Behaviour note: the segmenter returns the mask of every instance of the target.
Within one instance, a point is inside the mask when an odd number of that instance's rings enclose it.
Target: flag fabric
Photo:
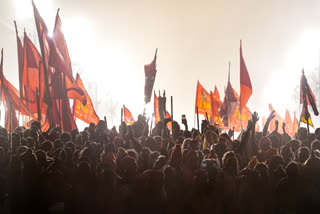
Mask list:
[[[21,79],[20,92],[21,99],[29,109],[30,113],[34,114],[38,112],[36,98],[38,95],[35,93],[40,90],[40,85],[45,86],[41,84],[39,79],[40,75],[40,71],[43,72],[43,69],[40,69],[41,60],[41,56],[36,47],[29,38],[25,32],[24,34],[24,43],[23,62],[23,66],[20,79]]]
[[[168,122],[167,125],[167,126],[171,133],[172,131],[172,122]],[[166,112],[166,118],[170,118],[171,120],[171,116],[167,110]]]
[[[256,123],[255,131],[258,132],[260,132],[260,127],[258,123]]]
[[[74,100],[73,109],[73,115],[78,118],[87,123],[92,123],[97,124],[99,121],[99,117],[98,117],[94,108],[93,103],[87,91],[86,90],[82,81],[79,74],[77,74],[76,81],[77,85],[84,91],[86,98],[86,102],[85,106],[80,100],[76,99]]]
[[[227,87],[225,91],[225,95],[224,100],[220,108],[220,110],[219,112],[223,122],[224,126],[229,127],[229,120],[232,116],[234,113],[237,107],[238,103],[238,101],[234,93],[234,91],[232,87],[230,82],[230,78],[228,78],[228,83]]]
[[[266,121],[266,117],[264,115],[262,118],[262,130],[264,128]]]
[[[211,105],[212,113],[211,111],[212,124],[218,123],[221,128],[223,128],[223,124],[221,120],[220,114],[219,113],[219,109],[222,103],[222,101],[220,99],[220,95],[218,90],[216,86],[214,92],[210,92],[211,98]]]
[[[48,33],[48,29],[38,10],[35,5],[33,1],[32,2],[34,12],[34,16],[37,30],[39,41],[41,49],[42,57],[43,55],[44,62],[43,62],[46,69],[45,70],[49,72],[49,62],[51,50],[52,43],[52,39],[50,37]]]
[[[303,105],[303,106],[300,118],[300,122],[302,122],[306,124],[308,124],[312,127],[314,128],[314,126],[311,119],[310,114],[307,108],[307,105]]]
[[[243,58],[242,51],[242,43],[240,40],[240,110],[242,110],[246,105],[249,99],[252,94],[252,87],[251,82],[247,68],[245,62]]]
[[[310,87],[304,74],[304,71],[302,71],[302,74],[300,82],[300,103],[303,104],[304,104],[304,100],[303,96],[305,93],[306,97],[306,104],[311,106],[313,110],[315,115],[318,116],[319,114],[316,104],[316,100],[314,95]]]
[[[277,119],[279,123],[278,131],[281,135],[283,133],[282,128],[282,124],[284,121],[284,120],[275,110],[275,116],[271,121],[269,125],[269,131],[270,133],[274,131],[276,127],[275,122]],[[274,111],[272,104],[269,104],[269,110],[270,112]]]
[[[211,101],[211,97],[210,93],[208,93],[206,89],[201,85],[199,81],[197,83],[196,95],[195,108],[195,113],[197,113],[197,106],[198,108],[198,113],[201,114],[206,115],[206,112],[209,116],[210,115],[212,114]]]
[[[27,107],[20,102],[19,92],[5,77],[3,73],[3,48],[1,51],[0,72],[0,99],[3,103],[5,107],[5,128],[9,131],[11,126],[12,128],[11,132],[12,131],[18,126],[19,126],[18,120],[16,115],[16,111],[21,111],[19,112],[23,115],[27,115],[28,111]],[[12,111],[12,124],[10,124],[10,114]]]
[[[293,137],[298,130],[299,123],[296,116],[296,114],[294,111],[294,116],[292,128],[290,137],[291,135]]]
[[[243,127],[247,127],[248,122],[251,118],[251,113],[250,109],[246,106],[240,111],[240,103],[237,103],[237,105],[235,109],[233,114],[230,119],[230,123],[229,128],[233,128],[234,126],[234,130],[237,132],[241,132],[242,131],[241,128]],[[240,98],[237,92],[232,88],[233,90],[233,92],[238,102],[240,102]]]
[[[161,121],[159,109],[159,100],[154,90],[154,122],[155,126],[159,121]]]
[[[133,117],[131,112],[130,112],[128,108],[125,107],[125,105],[123,105],[123,109],[124,119],[125,124],[130,125],[132,125],[135,121]]]
[[[71,62],[67,46],[64,35],[62,31],[62,23],[59,14],[59,9],[56,16],[56,18],[55,25],[52,38],[52,45],[51,49],[49,62],[49,66],[54,67],[56,71],[64,73],[69,79],[72,83],[73,81]]]
[[[286,125],[285,127],[286,131],[287,134],[291,137],[293,137],[292,132],[293,128],[293,124],[290,114],[288,110],[286,110],[285,121],[284,121]]]
[[[20,99],[22,96],[21,97],[22,88],[22,78],[23,66],[24,54],[23,56],[24,50],[24,48],[23,48],[21,40],[20,40],[17,28],[16,22],[14,21],[16,33],[17,45],[18,61],[19,77],[19,83],[20,89],[19,87],[20,95]]]
[[[156,66],[157,54],[157,50],[156,48],[155,55],[153,61],[149,64],[144,66],[145,76],[145,86],[144,90],[145,98],[144,97],[145,103],[149,103],[150,102],[153,89],[154,84],[157,71]]]

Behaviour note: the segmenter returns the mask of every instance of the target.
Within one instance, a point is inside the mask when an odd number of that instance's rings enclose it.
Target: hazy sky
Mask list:
[[[196,1],[180,0],[42,0],[36,0],[37,7],[48,25],[52,29],[57,8],[60,8],[60,14],[73,65],[73,73],[80,72],[85,84],[96,84],[99,104],[97,106],[98,114],[102,119],[104,114],[117,125],[120,120],[120,109],[122,104],[126,105],[135,116],[143,110],[144,73],[143,66],[153,59],[155,48],[158,48],[158,70],[154,90],[166,89],[167,96],[174,96],[174,117],[179,121],[182,114],[187,114],[189,125],[193,127],[196,83],[198,79],[207,90],[213,90],[216,84],[221,96],[224,97],[224,87],[227,82],[228,61],[231,60],[231,84],[239,92],[239,39],[243,40],[243,55],[252,81],[253,93],[248,103],[249,108],[265,115],[268,113],[268,104],[272,103],[274,107],[283,116],[286,108],[298,111],[298,106],[293,99],[294,88],[298,85],[302,67],[305,67],[307,72],[317,68],[319,63],[320,31],[320,1],[314,0],[200,0]],[[18,79],[16,41],[13,20],[17,20],[21,36],[25,26],[28,34],[35,42],[36,36],[31,0],[1,0],[0,13],[0,46],[5,50],[4,65],[5,76],[18,88]],[[110,108],[116,106],[116,114],[111,118]],[[154,105],[149,104],[149,113]],[[171,106],[168,98],[167,109]]]

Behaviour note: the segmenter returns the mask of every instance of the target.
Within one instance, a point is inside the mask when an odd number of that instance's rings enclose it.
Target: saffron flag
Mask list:
[[[123,106],[124,120],[125,124],[130,125],[132,125],[135,121],[133,117],[131,112],[130,112],[128,108],[124,107],[126,106],[124,104]]]
[[[223,122],[224,126],[229,127],[229,119],[231,118],[235,111],[237,107],[238,103],[238,101],[234,93],[234,91],[231,85],[230,80],[230,76],[229,74],[227,89],[226,87],[224,100],[220,108],[220,110],[219,112]]]
[[[196,94],[195,109],[195,113],[197,112],[196,108],[198,107],[198,113],[201,114],[206,115],[206,112],[209,116],[210,115],[212,114],[211,103],[211,96],[200,83],[198,80],[197,85]]]
[[[223,123],[222,123],[219,111],[220,105],[221,107],[222,101],[220,99],[220,95],[216,86],[215,87],[214,93],[210,92],[211,96],[211,105],[212,111],[211,116],[212,120],[212,124],[218,123],[221,128],[223,128]]]
[[[81,103],[81,101],[76,99],[74,100],[73,109],[73,115],[78,118],[87,123],[92,123],[96,124],[99,122],[99,118],[96,113],[94,108],[93,103],[89,95],[84,86],[79,74],[77,74],[76,81],[77,85],[84,91],[86,98],[86,103],[85,105]]]
[[[49,66],[54,67],[56,71],[64,73],[69,79],[72,83],[73,81],[71,62],[67,46],[64,35],[62,31],[62,25],[61,20],[59,14],[59,8],[56,16],[56,20],[52,38],[52,44],[49,62]]]
[[[241,127],[246,127],[248,123],[248,122],[251,118],[251,113],[250,109],[246,106],[240,111],[240,104],[238,103],[234,112],[231,118],[230,119],[230,123],[231,123],[229,128],[233,128],[234,126],[234,130],[237,132],[242,132]],[[233,89],[234,94],[238,102],[240,101],[240,98],[236,91]]]
[[[293,125],[292,118],[291,120],[290,114],[288,110],[286,110],[285,121],[284,121],[286,125],[285,130],[286,128],[286,132],[289,136],[293,137],[292,133]]]
[[[157,54],[157,50],[156,48],[155,55],[153,61],[149,64],[144,66],[145,76],[145,86],[144,90],[145,98],[144,97],[145,103],[149,103],[150,102],[153,89],[154,84],[157,71],[156,66]]]
[[[154,90],[154,119],[155,125],[160,121],[161,121],[159,109],[159,100]]]
[[[319,114],[316,104],[315,96],[314,95],[310,87],[304,74],[304,71],[302,71],[302,74],[300,82],[300,103],[303,104],[304,104],[304,94],[306,97],[306,104],[311,106],[313,110],[315,115],[318,116]]]
[[[275,110],[275,116],[271,121],[269,125],[269,131],[270,133],[274,131],[276,127],[275,122],[277,119],[279,123],[278,131],[281,135],[283,132],[281,126],[282,128],[282,122],[283,124],[284,120]],[[272,104],[269,104],[269,110],[270,112],[274,111]]]
[[[299,124],[297,123],[299,123],[296,116],[296,114],[294,111],[294,116],[292,128],[291,134],[292,138],[298,130],[298,128]]]
[[[242,110],[246,105],[249,99],[252,94],[252,87],[251,82],[247,69],[245,62],[243,58],[242,51],[242,43],[240,40],[240,110]]]

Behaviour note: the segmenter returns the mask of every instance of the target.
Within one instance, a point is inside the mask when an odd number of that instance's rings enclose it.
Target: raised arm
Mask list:
[[[267,119],[267,120],[263,128],[263,136],[267,136],[269,125],[271,121],[275,116],[275,111],[272,111]]]
[[[256,124],[259,119],[258,113],[256,112],[255,111],[252,115],[253,127],[251,133],[251,141],[250,139],[251,143],[250,144],[251,150],[250,152],[252,153],[251,156],[256,155],[257,155],[258,151],[258,148],[256,142],[256,134],[255,130]]]

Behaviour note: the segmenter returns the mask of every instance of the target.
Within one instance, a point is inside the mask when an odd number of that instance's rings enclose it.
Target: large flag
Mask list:
[[[293,127],[293,123],[289,112],[290,111],[286,110],[285,121],[284,121],[286,125],[285,130],[286,128],[286,132],[289,136],[293,137],[292,132]]]
[[[274,131],[276,127],[275,125],[275,121],[278,120],[279,124],[278,128],[278,132],[281,134],[283,133],[282,128],[282,124],[284,121],[284,120],[275,110],[275,116],[271,121],[269,125],[269,131],[270,133]],[[269,104],[269,110],[270,112],[274,111],[272,104]]]
[[[211,102],[212,114],[211,112],[212,122],[213,124],[218,123],[221,128],[223,128],[223,123],[222,123],[219,111],[220,105],[221,107],[222,101],[220,99],[220,95],[218,90],[216,86],[214,92],[210,92],[211,96]]]
[[[23,68],[21,73],[20,92],[21,99],[26,105],[28,107],[31,114],[34,114],[38,112],[37,99],[37,95],[38,97],[37,91],[43,91],[44,89],[44,84],[41,85],[40,76],[45,74],[39,74],[44,70],[39,68],[41,64],[42,66],[41,60],[41,56],[37,49],[28,36],[24,32],[24,42],[23,63]]]
[[[17,45],[18,61],[19,77],[20,95],[20,99],[22,96],[21,97],[22,88],[22,80],[23,64],[24,57],[23,55],[24,51],[21,40],[20,39],[17,28],[16,22],[14,21],[16,33]]]
[[[129,109],[124,106],[126,105],[123,105],[123,109],[124,119],[125,124],[130,125],[132,125],[135,121],[132,115],[132,114]]]
[[[85,105],[81,103],[81,101],[77,99],[74,100],[73,109],[73,115],[78,118],[87,123],[92,123],[96,124],[99,122],[99,118],[96,113],[94,108],[93,103],[89,95],[84,86],[79,74],[77,74],[76,81],[77,85],[84,91],[86,98],[86,103]]]
[[[208,93],[206,89],[201,85],[199,81],[197,83],[196,95],[195,108],[195,114],[197,111],[197,106],[198,108],[198,113],[201,114],[206,115],[206,112],[209,116],[210,115],[212,114],[211,103],[211,97],[210,93]]]
[[[252,87],[251,82],[246,66],[245,62],[243,58],[242,51],[242,43],[240,40],[240,110],[242,110],[246,105],[252,93]]]
[[[154,84],[157,71],[156,66],[157,54],[157,50],[156,48],[155,55],[153,61],[149,64],[144,66],[145,76],[145,86],[144,90],[145,98],[144,97],[145,103],[149,103],[150,102],[153,89]]]
[[[316,104],[316,100],[314,95],[310,87],[304,74],[304,71],[302,71],[302,74],[300,82],[300,103],[303,104],[304,104],[304,99],[303,97],[305,93],[306,99],[306,104],[311,106],[313,110],[315,115],[318,116],[319,114]]]
[[[228,77],[228,82],[227,87],[225,91],[225,95],[224,100],[220,108],[220,110],[219,112],[223,122],[224,126],[229,127],[229,121],[232,116],[234,113],[238,105],[238,101],[234,93],[234,91],[231,85],[230,80],[230,73]]]
[[[154,122],[155,126],[159,121],[161,121],[159,109],[159,100],[154,90]]]
[[[295,111],[294,114],[294,118],[292,128],[290,137],[291,135],[293,137],[297,131],[298,129],[299,123],[296,116]]]
[[[59,9],[56,16],[56,20],[52,38],[52,44],[49,62],[49,66],[54,67],[56,71],[64,73],[69,79],[72,83],[73,80],[71,62],[67,46],[64,35],[62,31],[62,25],[61,20],[59,16]]]
[[[49,72],[49,62],[51,50],[52,43],[52,39],[50,37],[48,33],[48,29],[38,10],[35,5],[33,1],[32,2],[34,12],[34,16],[37,30],[40,46],[45,68],[45,70]]]

